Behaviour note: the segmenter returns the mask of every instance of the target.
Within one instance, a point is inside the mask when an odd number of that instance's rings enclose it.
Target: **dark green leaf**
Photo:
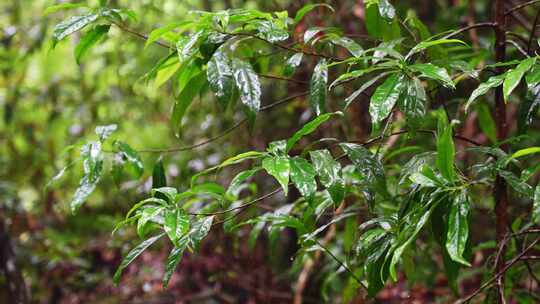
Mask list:
[[[336,115],[342,115],[342,112],[336,112],[332,113],[327,113],[319,116],[307,123],[299,130],[288,140],[286,144],[285,152],[289,152],[300,139],[305,136],[315,131],[320,125],[328,120],[331,116]]]
[[[75,58],[77,63],[80,64],[80,61],[83,56],[97,43],[104,37],[106,36],[110,28],[110,25],[98,25],[84,34],[81,38],[75,49]]]
[[[167,287],[171,277],[180,261],[181,261],[183,254],[187,246],[187,241],[181,241],[179,245],[180,246],[175,246],[171,251],[167,259],[166,263],[165,272],[162,283],[163,283],[163,287],[166,288]]]
[[[490,108],[484,103],[479,103],[476,108],[478,116],[479,125],[482,130],[491,141],[492,143],[496,143],[497,141],[496,126],[490,111]]]
[[[194,223],[189,233],[189,237],[192,243],[196,245],[198,245],[208,234],[212,226],[214,216],[208,216],[202,219],[201,219]]]
[[[147,206],[149,207],[145,207],[140,213],[140,216],[137,222],[137,233],[140,238],[144,238],[149,231],[149,225],[151,221],[155,221],[156,218],[161,215],[163,209],[162,207],[154,206]]]
[[[289,39],[289,34],[285,26],[281,27],[275,22],[268,20],[264,20],[257,23],[258,36],[272,43],[283,41]]]
[[[536,186],[533,199],[532,215],[532,219],[533,223],[538,224],[536,225],[540,224],[540,183]]]
[[[114,275],[113,280],[115,284],[119,283],[123,270],[135,259],[145,250],[159,239],[165,234],[163,233],[152,237],[144,241],[131,250],[124,258],[121,263]]]
[[[531,186],[527,183],[521,180],[513,173],[505,170],[499,169],[498,172],[513,189],[524,196],[524,197],[529,198],[533,197],[534,192]]]
[[[524,100],[520,102],[519,106],[517,122],[518,126],[518,130],[520,134],[524,134],[532,123],[538,112],[540,108],[540,83],[536,83],[538,84],[529,86],[527,93]]]
[[[286,62],[284,73],[287,76],[291,76],[294,74],[295,70],[301,63],[303,57],[303,53],[296,53],[290,57]]]
[[[282,156],[276,156],[274,157],[267,157],[263,159],[262,163],[262,167],[272,176],[277,180],[283,189],[286,196],[288,192],[288,187],[290,171],[290,162],[288,157]]]
[[[436,164],[443,177],[445,177],[448,181],[453,182],[455,175],[454,164],[455,152],[455,148],[453,139],[452,126],[448,124],[446,117],[444,113],[440,113],[439,118],[439,132],[437,138],[437,155]]]
[[[456,88],[453,82],[446,69],[437,66],[430,63],[425,63],[423,64],[417,64],[409,66],[412,71],[420,73],[419,77],[423,77],[435,80],[441,82],[445,87],[452,88]]]
[[[244,61],[236,58],[232,60],[232,65],[234,73],[234,77],[236,85],[240,92],[240,98],[242,102],[249,110],[252,114],[256,114],[259,110],[261,101],[261,86],[257,75],[250,64]]]
[[[325,112],[326,112],[326,102],[328,74],[327,64],[325,59],[321,59],[318,63],[315,68],[312,75],[310,83],[310,104],[313,111],[317,116]]]
[[[189,230],[190,226],[190,221],[189,216],[182,208],[178,208],[173,210],[166,210],[164,217],[164,225],[163,227],[173,244],[177,245],[179,240],[187,234]]]
[[[295,23],[297,23],[301,21],[305,15],[314,9],[318,7],[325,7],[334,12],[334,11],[333,7],[327,4],[321,3],[317,3],[319,4],[308,4],[304,6],[299,10],[297,12],[294,18]]]
[[[232,180],[227,190],[227,194],[232,196],[236,198],[240,194],[240,190],[242,190],[242,186],[245,181],[256,173],[261,169],[259,168],[256,168],[244,171],[243,171],[237,174]]]
[[[453,261],[458,262],[467,266],[471,266],[471,264],[464,259],[463,255],[469,235],[468,217],[470,208],[466,193],[460,192],[454,199],[451,206],[448,221],[448,229],[445,246],[450,257]]]
[[[483,95],[487,93],[490,89],[500,86],[503,82],[505,78],[505,74],[494,76],[493,76],[489,78],[486,82],[480,84],[472,93],[467,102],[465,106],[465,111],[468,111],[469,108],[472,104],[478,97]]]
[[[165,187],[167,186],[167,182],[165,170],[162,158],[160,157],[155,164],[153,169],[152,178],[152,188],[158,188]]]
[[[204,86],[207,80],[204,74],[200,72],[194,76],[176,98],[175,103],[173,107],[172,114],[171,123],[176,136],[180,136],[182,127],[182,120],[187,110],[191,104],[193,100],[199,93]]]
[[[85,202],[88,197],[94,190],[102,175],[103,163],[103,157],[100,142],[91,142],[84,145],[81,149],[81,157],[83,160],[83,176],[71,202],[71,209],[73,213]]]
[[[313,164],[322,184],[327,187],[332,199],[335,203],[339,203],[343,199],[344,191],[344,183],[343,179],[341,175],[341,164],[334,159],[328,150],[317,150],[315,151],[310,151],[310,157]]]
[[[343,47],[349,51],[353,56],[357,57],[361,57],[363,53],[363,48],[357,43],[353,40],[347,37],[336,37],[338,38],[334,38],[330,41],[335,44]]]
[[[121,156],[129,165],[133,174],[138,178],[143,174],[144,170],[143,164],[141,159],[137,151],[136,151],[127,144],[119,141],[115,141],[114,146],[117,150]]]
[[[207,72],[207,77],[211,90],[215,93],[217,98],[223,109],[226,109],[228,105],[232,100],[234,96],[235,84],[230,58],[225,53],[218,49],[214,54],[208,63]]]
[[[371,98],[369,108],[369,112],[372,119],[372,123],[377,124],[383,120],[389,115],[393,108],[400,95],[405,87],[404,75],[399,75],[395,74],[388,77],[383,84],[380,85],[375,91]]]
[[[316,192],[317,188],[317,184],[315,178],[317,174],[313,166],[306,160],[299,157],[295,157],[290,160],[290,176],[292,181],[296,187],[299,191],[301,195],[307,198],[312,196]]]
[[[56,43],[64,38],[69,35],[75,32],[80,30],[86,26],[92,23],[98,19],[99,15],[94,13],[89,13],[89,14],[77,16],[74,16],[56,25],[53,32],[53,48]]]
[[[504,80],[503,87],[504,99],[506,101],[512,92],[518,85],[526,72],[533,66],[536,61],[536,57],[532,57],[525,59],[514,69],[508,71]]]
[[[416,78],[408,81],[406,91],[401,97],[398,102],[398,105],[405,114],[408,120],[412,122],[416,121],[424,117],[426,110],[426,105],[427,99],[425,90],[420,81]]]

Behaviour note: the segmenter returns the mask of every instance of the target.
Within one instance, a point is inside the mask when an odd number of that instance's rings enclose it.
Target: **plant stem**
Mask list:
[[[504,240],[508,231],[508,195],[506,181],[499,175],[496,176],[493,194],[495,202],[496,228],[496,238],[498,246],[504,246]],[[506,21],[504,0],[496,0],[495,5],[495,62],[504,62],[506,55],[506,34],[505,29]],[[504,141],[508,135],[508,127],[506,117],[506,106],[503,93],[503,86],[498,86],[495,91],[495,118],[497,126],[497,135],[498,141]],[[501,247],[500,258],[495,266],[495,272],[498,273],[502,271],[505,265],[505,249]],[[503,292],[498,292],[498,303],[505,303]],[[500,279],[499,289],[504,292],[504,273]],[[501,66],[496,68],[496,74],[499,75],[505,72],[505,68]],[[504,151],[508,151],[508,144],[500,146]]]

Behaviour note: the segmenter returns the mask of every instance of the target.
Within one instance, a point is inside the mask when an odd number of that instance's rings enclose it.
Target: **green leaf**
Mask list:
[[[533,223],[538,224],[536,225],[540,224],[540,184],[538,184],[535,189],[533,201],[532,214],[532,219]]]
[[[189,216],[182,208],[177,208],[173,210],[166,210],[164,217],[164,223],[163,227],[170,239],[173,244],[178,245],[178,240],[185,236],[189,231],[190,225],[190,221]]]
[[[108,137],[117,130],[117,126],[116,124],[113,124],[109,125],[97,126],[95,129],[95,133],[98,135],[100,142],[104,142]]]
[[[533,123],[533,119],[536,115],[538,113],[538,109],[540,109],[540,85],[538,82],[537,84],[529,86],[527,93],[524,100],[519,104],[518,116],[517,120],[518,128],[518,133],[523,134],[527,131],[528,127]]]
[[[351,54],[352,55],[358,58],[362,56],[363,52],[363,48],[357,43],[353,40],[347,37],[338,37],[331,39],[332,43],[343,47],[348,50]]]
[[[172,204],[176,203],[176,196],[178,193],[177,189],[176,189],[172,187],[162,187],[158,188],[153,188],[151,191],[152,196],[158,198],[162,195],[157,194],[161,194],[166,197],[166,201],[170,204]]]
[[[183,254],[187,246],[187,241],[181,241],[179,245],[180,246],[175,246],[171,251],[167,259],[165,268],[165,272],[162,283],[164,288],[166,288],[167,287],[171,277],[177,267],[183,256]]]
[[[274,43],[286,40],[290,37],[286,26],[281,27],[275,22],[268,20],[264,20],[257,23],[258,36],[272,43]]]
[[[80,206],[85,202],[88,197],[95,189],[97,184],[101,178],[103,166],[103,157],[100,142],[91,142],[84,145],[81,149],[81,157],[83,160],[83,176],[75,193],[71,202],[71,209],[74,214]]]
[[[82,3],[63,3],[55,5],[50,6],[45,9],[43,15],[44,16],[58,12],[58,11],[72,9],[83,7],[87,7],[87,5],[86,4],[81,2]]]
[[[367,81],[357,90],[353,92],[350,96],[345,99],[345,104],[344,109],[347,109],[354,100],[367,89],[381,79],[385,77],[390,73],[388,72],[384,72],[380,74],[373,77]]]
[[[410,58],[411,56],[428,48],[444,44],[453,44],[455,43],[460,44],[467,45],[466,43],[460,40],[456,39],[436,39],[438,40],[433,40],[423,41],[418,44],[409,51],[405,58],[406,60]]]
[[[178,137],[181,135],[182,125],[182,120],[189,107],[194,99],[200,92],[206,83],[206,78],[204,74],[200,72],[194,76],[176,98],[175,103],[173,107],[172,114],[171,123],[176,136]]]
[[[144,238],[149,231],[149,222],[153,221],[162,213],[163,209],[163,207],[153,206],[147,206],[140,212],[140,216],[137,222],[137,233],[140,238]]]
[[[131,168],[134,175],[138,178],[143,174],[144,170],[143,164],[141,159],[137,151],[136,151],[127,144],[119,141],[115,141],[113,145],[119,153],[123,159],[123,160],[127,161]]]
[[[317,184],[315,178],[317,174],[313,166],[306,160],[299,157],[295,157],[290,160],[290,173],[291,179],[294,184],[299,191],[301,195],[307,198],[311,197],[315,193],[317,189]]]
[[[534,65],[536,61],[536,57],[531,57],[526,59],[525,59],[514,69],[508,71],[504,80],[503,87],[504,98],[506,102],[512,92],[518,85],[526,72]]]
[[[527,86],[530,88],[539,84],[540,82],[540,65],[534,65],[526,75],[525,77],[526,79]]]
[[[476,107],[478,118],[479,125],[485,135],[489,138],[492,143],[497,143],[496,125],[491,114],[489,107],[484,103],[480,103]]]
[[[325,7],[334,12],[334,11],[333,7],[328,4],[323,3],[320,3],[316,4],[308,4],[304,6],[299,10],[297,12],[294,18],[295,23],[297,23],[301,21],[305,15],[314,9],[318,7]]]
[[[455,89],[455,86],[450,76],[445,68],[439,67],[430,63],[425,63],[423,64],[417,64],[409,66],[409,69],[415,72],[419,72],[420,73],[419,77],[423,77],[435,80],[440,82],[446,87],[450,88]]]
[[[97,43],[104,37],[106,36],[110,28],[110,25],[98,25],[84,34],[81,39],[77,45],[75,49],[75,58],[77,63],[80,64],[81,58]]]
[[[392,21],[396,15],[395,9],[392,5],[388,0],[379,0],[378,2],[379,14],[388,21]]]
[[[531,186],[527,183],[518,178],[514,173],[505,170],[499,169],[498,172],[499,175],[504,178],[507,183],[516,191],[522,195],[527,198],[529,198],[533,196],[534,191]]]
[[[328,150],[318,150],[314,151],[310,151],[310,157],[313,165],[320,178],[320,182],[326,187],[327,187],[332,199],[335,203],[339,203],[343,199],[344,191],[344,183],[343,179],[341,175],[341,164],[334,159],[331,154]]]
[[[263,159],[262,163],[262,167],[272,176],[277,180],[283,189],[286,196],[288,192],[288,187],[290,171],[290,162],[288,157],[282,156],[277,156],[275,157],[267,157]]]
[[[208,216],[204,218],[199,220],[193,224],[193,225],[189,233],[189,236],[192,243],[196,245],[200,243],[208,234],[212,226],[214,216]]]
[[[239,89],[241,102],[246,106],[253,115],[257,113],[259,110],[261,102],[261,86],[257,75],[250,64],[246,62],[236,58],[232,60],[233,73],[237,88]]]
[[[90,13],[85,15],[74,16],[56,25],[53,31],[53,48],[57,42],[69,35],[80,30],[86,26],[92,23],[98,19],[99,15],[94,13]]]
[[[490,77],[487,81],[479,85],[472,93],[467,102],[465,106],[465,111],[467,112],[469,108],[472,104],[478,97],[483,95],[487,93],[490,89],[500,86],[503,82],[505,78],[506,74],[503,74],[499,75]]]
[[[164,35],[170,32],[175,29],[192,23],[192,21],[188,21],[184,20],[182,21],[175,21],[168,24],[162,27],[155,29],[149,34],[145,44],[145,48],[159,39]]]
[[[517,158],[532,154],[539,153],[540,153],[540,147],[531,147],[527,148],[519,150],[512,154],[511,158]]]
[[[439,132],[437,138],[437,153],[436,164],[443,177],[445,177],[448,181],[453,182],[455,175],[454,165],[455,153],[455,148],[453,138],[452,130],[452,126],[448,124],[445,114],[440,112],[439,119]]]
[[[416,121],[424,117],[426,110],[426,105],[427,99],[425,90],[421,83],[419,79],[415,78],[408,81],[407,84],[406,91],[401,97],[398,101],[398,105],[405,114],[407,118],[410,122]]]
[[[300,139],[305,136],[310,134],[316,130],[320,125],[328,120],[331,116],[336,115],[344,115],[340,112],[336,112],[332,113],[327,113],[319,116],[307,123],[299,130],[289,139],[287,141],[285,152],[289,152]]]
[[[152,178],[152,188],[158,188],[165,187],[167,186],[167,182],[165,170],[161,156],[156,162],[153,169]]]
[[[404,76],[395,74],[388,77],[375,91],[371,98],[369,108],[369,112],[371,116],[373,124],[378,124],[388,116],[391,112],[395,104],[403,90],[405,86]]]
[[[134,248],[125,256],[117,270],[114,275],[113,280],[115,284],[119,283],[123,270],[145,250],[159,239],[165,234],[163,233],[149,238],[138,245]]]
[[[169,58],[164,62],[160,65],[156,72],[154,83],[154,89],[156,90],[164,84],[180,69],[181,65],[177,57],[174,56]]]
[[[235,87],[235,83],[233,75],[233,70],[231,66],[231,59],[222,51],[219,48],[214,54],[209,62],[207,68],[207,76],[210,88],[215,94],[219,102],[223,109],[226,109],[234,97]]]
[[[327,65],[325,59],[321,59],[316,66],[313,72],[310,83],[310,104],[313,111],[317,116],[322,113],[326,112],[326,98],[327,92],[328,70]]]
[[[454,261],[470,267],[472,265],[464,259],[463,255],[469,235],[468,217],[470,208],[466,193],[460,192],[454,199],[449,212],[447,237],[445,246],[450,257]]]
[[[284,67],[284,72],[285,76],[292,76],[294,73],[296,68],[300,65],[303,58],[303,53],[296,53],[290,57],[286,62],[285,69]]]
[[[254,168],[252,169],[243,171],[237,174],[232,180],[228,188],[226,193],[231,196],[235,198],[237,198],[240,193],[239,193],[242,189],[242,185],[247,179],[251,177],[261,169],[259,168]]]
[[[182,63],[186,61],[190,58],[194,56],[197,51],[197,48],[200,43],[202,39],[206,37],[206,33],[202,30],[188,36],[184,36],[179,39],[176,44],[176,48],[178,56],[179,61]]]

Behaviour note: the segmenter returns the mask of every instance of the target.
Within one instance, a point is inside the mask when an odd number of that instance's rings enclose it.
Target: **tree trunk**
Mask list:
[[[24,304],[28,303],[28,299],[25,284],[21,273],[16,261],[16,257],[13,248],[11,238],[7,230],[7,226],[5,222],[4,217],[0,214],[0,271],[3,273],[6,280],[7,288],[7,292],[9,299],[9,303],[18,304]]]

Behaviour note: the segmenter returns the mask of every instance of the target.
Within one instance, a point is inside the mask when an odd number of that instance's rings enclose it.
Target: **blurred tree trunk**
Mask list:
[[[28,303],[28,299],[25,284],[21,273],[16,262],[16,257],[13,248],[11,238],[8,232],[4,217],[0,214],[0,271],[3,273],[6,280],[8,297],[10,301],[9,303],[18,304],[23,304]]]

